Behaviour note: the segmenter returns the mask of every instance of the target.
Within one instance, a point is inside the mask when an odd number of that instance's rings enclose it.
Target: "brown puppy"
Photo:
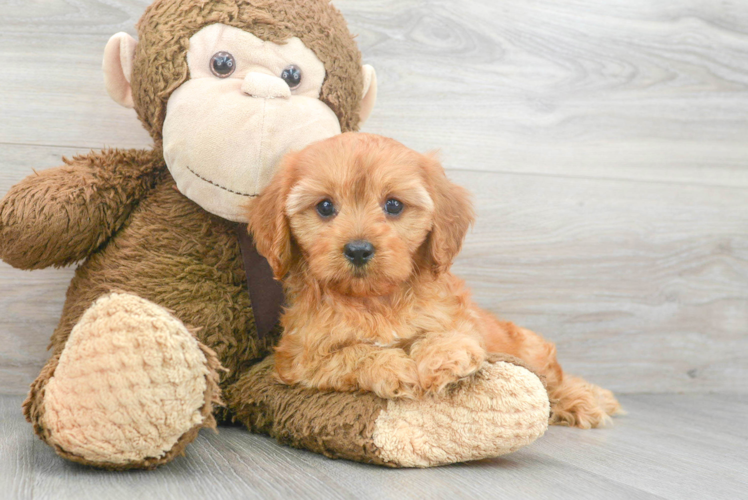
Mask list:
[[[367,134],[347,133],[312,145],[288,156],[270,184],[251,204],[249,225],[259,252],[268,258],[277,279],[283,279],[288,306],[281,319],[285,331],[276,350],[276,370],[282,382],[338,391],[368,390],[384,398],[416,397],[425,392],[438,392],[449,384],[478,370],[489,352],[508,353],[522,359],[544,376],[553,405],[552,422],[586,428],[602,425],[620,406],[611,392],[564,373],[556,359],[554,346],[529,330],[499,320],[475,306],[463,281],[448,271],[475,216],[466,190],[450,182],[440,164],[432,157],[417,153],[391,139]]]

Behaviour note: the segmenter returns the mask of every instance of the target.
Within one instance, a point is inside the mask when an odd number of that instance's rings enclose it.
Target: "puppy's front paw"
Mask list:
[[[426,392],[438,393],[448,385],[474,373],[479,369],[486,358],[485,349],[473,338],[456,335],[434,339],[427,338],[419,342],[411,351],[411,355],[417,363],[418,373],[421,386]]]
[[[380,397],[386,399],[415,399],[422,393],[417,368],[415,361],[411,359],[402,351],[398,349],[385,349],[377,354],[376,358],[372,360],[370,366],[360,381],[361,389],[372,391]]]

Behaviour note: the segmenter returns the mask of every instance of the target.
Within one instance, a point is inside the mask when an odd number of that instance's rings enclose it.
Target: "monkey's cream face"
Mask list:
[[[181,192],[210,212],[232,221],[246,222],[246,211],[241,208],[252,197],[257,195],[270,180],[281,157],[290,150],[298,150],[313,142],[340,134],[341,130],[337,116],[319,97],[325,74],[324,64],[296,36],[283,44],[266,42],[243,30],[220,24],[213,24],[202,29],[191,38],[187,58],[191,77],[169,97],[163,131],[163,145],[165,161]]]

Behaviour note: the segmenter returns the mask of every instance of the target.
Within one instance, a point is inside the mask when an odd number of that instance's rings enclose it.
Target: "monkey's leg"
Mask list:
[[[332,458],[340,458],[395,467],[426,467],[498,456],[512,452],[531,443],[545,432],[548,423],[549,403],[544,385],[535,374],[506,357],[492,355],[478,372],[457,382],[438,395],[432,395],[416,400],[384,400],[371,393],[327,392],[280,384],[273,376],[273,356],[269,357],[253,367],[226,391],[227,404],[237,419],[253,431],[269,434],[285,444],[321,453]]]
[[[169,461],[186,447],[197,435],[200,428],[216,426],[212,414],[213,405],[219,401],[218,374],[220,365],[214,353],[200,344],[181,322],[163,308],[134,295],[114,293],[102,297],[92,304],[73,329],[63,350],[51,359],[33,384],[23,410],[39,437],[52,446],[62,457],[81,463],[109,469],[152,468]]]

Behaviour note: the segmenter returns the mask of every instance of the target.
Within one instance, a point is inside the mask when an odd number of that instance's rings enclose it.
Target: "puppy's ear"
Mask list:
[[[295,155],[289,154],[283,160],[272,180],[258,196],[247,204],[248,218],[248,229],[253,238],[257,251],[267,259],[273,271],[275,278],[280,280],[287,274],[292,263],[292,247],[290,229],[285,211],[286,199],[293,183]]]
[[[466,189],[451,182],[446,176],[444,169],[436,158],[436,153],[422,156],[422,166],[430,195],[434,203],[433,222],[432,229],[425,243],[426,259],[431,264],[433,272],[440,273],[446,272],[459,252],[468,230],[475,220],[475,216],[470,194]]]

